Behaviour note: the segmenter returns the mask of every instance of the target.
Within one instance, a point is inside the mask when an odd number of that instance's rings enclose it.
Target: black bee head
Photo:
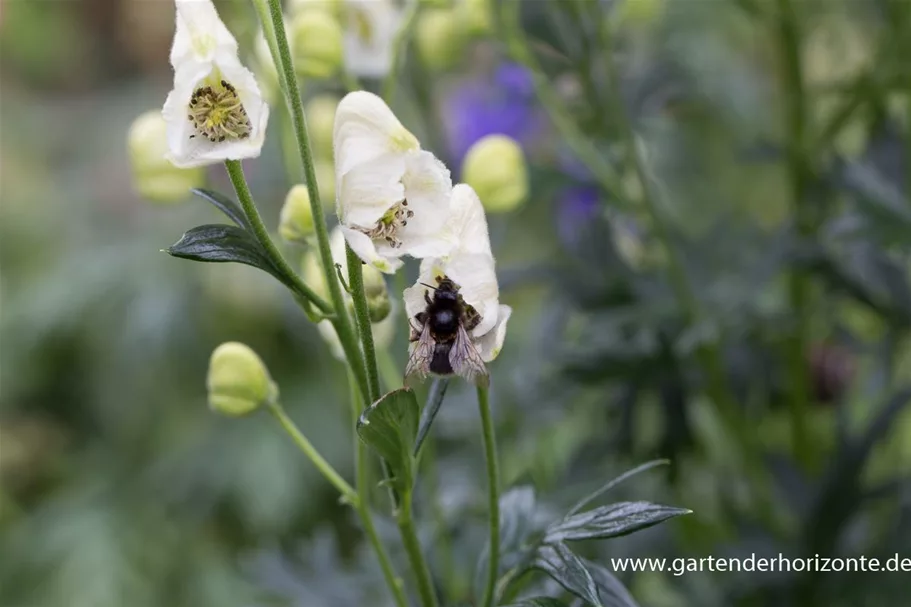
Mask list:
[[[444,277],[440,280],[438,285],[435,290],[434,297],[437,301],[457,301],[459,297],[458,292],[458,288],[452,280]]]

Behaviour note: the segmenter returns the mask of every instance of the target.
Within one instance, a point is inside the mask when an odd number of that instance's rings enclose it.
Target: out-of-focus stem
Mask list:
[[[794,217],[800,239],[811,238],[815,230],[813,216],[806,196],[811,178],[811,170],[807,162],[807,142],[806,105],[800,49],[800,37],[799,26],[791,0],[778,0],[778,31],[782,63],[782,84],[786,97],[787,158]],[[809,276],[803,268],[794,268],[789,278],[789,290],[791,305],[796,317],[796,324],[786,344],[786,359],[788,363],[789,402],[791,411],[792,445],[796,457],[806,467],[813,467],[813,449],[807,438],[807,412],[810,396],[808,354],[811,287]]]
[[[397,515],[397,522],[406,552],[414,574],[416,578],[419,593],[423,607],[437,607],[438,603],[430,572],[423,555],[414,524],[412,509],[412,494],[410,489],[403,495]]]
[[[489,403],[488,392],[486,388],[478,387],[477,392],[478,402],[482,426],[482,431],[487,468],[488,484],[489,553],[487,577],[481,607],[492,607],[495,599],[495,589],[498,577],[500,533],[499,524],[499,477],[495,433]]]
[[[390,69],[382,84],[382,97],[387,104],[391,106],[393,102],[397,83],[404,60],[405,52],[418,18],[421,8],[422,0],[410,0],[401,24],[394,38]]]

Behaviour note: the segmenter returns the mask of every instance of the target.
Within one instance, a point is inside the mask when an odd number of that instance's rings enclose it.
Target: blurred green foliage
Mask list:
[[[911,556],[911,411],[905,405],[911,368],[911,131],[911,4],[903,0],[553,1],[522,4],[522,30],[563,111],[617,172],[618,191],[608,192],[570,151],[565,134],[546,115],[531,84],[519,83],[521,102],[498,114],[478,112],[478,121],[530,114],[517,128],[537,136],[522,141],[530,166],[530,197],[523,207],[489,219],[504,300],[515,309],[504,354],[492,367],[503,479],[508,486],[534,484],[541,513],[559,512],[629,466],[660,456],[673,460],[666,475],[637,476],[617,493],[688,507],[696,513],[668,526],[581,549],[588,558],[772,555]],[[5,2],[1,10],[0,246],[2,290],[0,368],[0,603],[18,607],[325,605],[381,604],[381,577],[352,516],[267,415],[232,421],[211,415],[205,404],[205,371],[212,348],[227,340],[243,341],[264,357],[292,417],[343,476],[352,473],[352,437],[344,371],[279,283],[249,267],[181,263],[160,252],[190,226],[218,220],[215,211],[200,202],[155,208],[132,192],[124,135],[135,116],[160,106],[170,85],[167,55],[173,28],[171,2],[88,0],[81,2]],[[471,389],[452,386],[426,445],[436,454],[416,497],[417,515],[435,574],[454,605],[469,602],[475,565],[485,542],[483,457]],[[652,572],[621,576],[642,606],[909,605],[906,578],[888,573],[763,575],[708,572],[677,577]],[[457,146],[448,145],[449,101],[480,86],[492,107],[512,94],[488,84],[508,53],[495,31],[469,43],[451,65],[431,72],[411,53],[394,108],[439,156],[458,161]],[[780,25],[786,3],[795,7],[808,140],[800,151],[809,177],[801,200],[793,199],[785,115],[788,97]],[[267,225],[277,230],[279,210],[290,185],[280,154],[285,117],[276,111],[263,157],[246,167]],[[705,344],[719,346],[725,379],[754,445],[732,435],[706,391],[706,374],[695,353]],[[616,94],[629,117],[674,253],[669,253],[641,199],[643,191],[624,150],[621,119],[609,109]],[[797,357],[812,389],[802,408],[807,431],[795,445],[789,399],[789,339],[803,322],[808,348]],[[674,296],[667,272],[670,254],[681,261],[702,315],[692,324]],[[256,27],[245,2],[221,2],[225,18],[251,56]],[[809,284],[808,315],[796,315],[787,281],[797,271]],[[613,55],[599,44],[597,24],[604,18],[614,25]],[[405,322],[390,351],[393,365],[404,365]],[[795,231],[795,206],[810,208],[812,230]],[[305,84],[307,98],[343,89],[332,82]],[[614,57],[620,70],[620,89],[609,87],[605,62]],[[217,166],[207,174],[211,188],[231,191]],[[527,585],[532,596],[555,588],[537,577]],[[381,531],[395,546],[392,521],[381,517]]]

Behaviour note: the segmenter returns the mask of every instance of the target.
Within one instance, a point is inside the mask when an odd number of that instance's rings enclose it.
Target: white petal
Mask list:
[[[189,61],[211,62],[216,55],[225,53],[237,55],[237,42],[221,20],[211,0],[176,0],[176,23],[175,36],[170,56],[171,65],[176,69]]]
[[[481,321],[474,330],[474,334],[480,336],[491,330],[496,325],[499,304],[498,299],[499,291],[494,267],[493,258],[483,254],[455,254],[443,264],[444,273],[460,287],[460,293],[465,302],[474,307],[481,317]]]
[[[386,153],[370,163],[357,167],[344,174],[340,174],[336,181],[337,213],[341,222],[349,226],[358,226],[368,229],[372,228],[392,206],[403,200],[405,191],[401,181],[405,165],[402,157]]]
[[[389,152],[402,152],[419,149],[419,142],[401,123],[386,104],[377,95],[364,91],[355,91],[345,96],[339,104],[336,113],[333,138],[334,142],[337,175],[343,175],[356,166],[368,163]]]
[[[495,359],[499,354],[502,348],[505,338],[507,324],[512,312],[511,307],[504,305],[500,305],[498,313],[498,320],[495,327],[480,338],[473,339],[473,342],[480,356],[485,362],[489,362]]]
[[[356,230],[342,226],[341,229],[348,244],[361,260],[369,264],[384,273],[393,273],[404,264],[402,260],[397,258],[384,256],[379,253],[375,244],[368,236]]]
[[[464,184],[458,184],[452,189],[450,218],[447,226],[453,233],[458,242],[458,248],[466,253],[491,255],[491,250],[487,223],[483,206],[479,198],[471,186]]]
[[[415,214],[408,220],[408,224],[402,231],[402,241],[406,240],[409,234],[429,234],[440,232],[449,218],[452,192],[452,184],[449,170],[431,152],[419,151],[407,155],[405,159],[405,170],[401,180],[404,187],[404,196],[408,203],[408,208]]]

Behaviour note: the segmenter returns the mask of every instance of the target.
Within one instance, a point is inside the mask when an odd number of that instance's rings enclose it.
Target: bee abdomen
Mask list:
[[[453,371],[449,358],[452,343],[438,343],[435,347],[432,359],[428,368],[432,373],[440,375],[451,375]]]

